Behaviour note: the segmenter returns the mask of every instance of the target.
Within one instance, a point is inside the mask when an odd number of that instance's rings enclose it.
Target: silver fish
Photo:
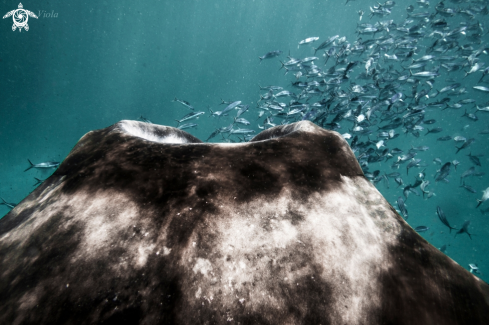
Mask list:
[[[13,209],[17,204],[7,202],[2,198],[0,196],[0,198],[2,201],[0,204],[0,205],[4,205],[11,209]]]
[[[185,121],[193,119],[199,117],[201,115],[205,114],[205,112],[196,112],[194,113],[190,113],[186,115],[181,119],[180,120],[176,120],[179,124]]]
[[[54,168],[58,167],[61,164],[58,162],[53,162],[51,161],[34,164],[28,159],[28,161],[30,164],[30,165],[24,172],[33,168],[43,169]]]
[[[181,130],[191,128],[196,128],[198,125],[194,123],[185,123],[187,124],[183,124],[178,127],[177,128]]]
[[[437,213],[439,217],[439,218],[445,226],[446,225],[450,230],[450,234],[452,229],[457,230],[455,227],[451,227],[441,207],[437,206]]]
[[[221,115],[231,110],[240,104],[241,104],[241,101],[235,101],[230,104],[222,111]]]
[[[298,45],[298,49],[300,45],[308,44],[316,41],[320,38],[318,37],[310,37],[300,41]]]
[[[172,99],[172,102],[177,102],[188,108],[192,110],[194,110],[194,107],[190,105],[190,103],[184,100],[180,100],[175,97],[173,101]]]
[[[265,59],[273,58],[281,55],[282,53],[282,51],[278,50],[274,51],[272,51],[267,53],[263,56],[259,57],[260,61],[260,62]]]
[[[408,218],[408,213],[405,204],[404,199],[402,197],[398,197],[397,202],[398,207],[402,214],[405,220],[409,219]]]
[[[430,229],[429,227],[425,226],[419,226],[414,229],[414,230],[419,233],[420,232],[425,232]]]
[[[472,234],[469,233],[468,228],[471,222],[468,220],[466,221],[465,221],[462,227],[455,235],[455,236],[459,234],[465,233],[470,237],[468,238],[472,239],[471,236]]]

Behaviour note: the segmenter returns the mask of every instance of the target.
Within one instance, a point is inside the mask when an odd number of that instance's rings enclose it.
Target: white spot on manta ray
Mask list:
[[[277,228],[272,231],[272,237],[274,241],[276,247],[281,248],[285,248],[291,242],[296,242],[297,234],[298,233],[296,228],[292,226],[289,220],[280,220],[279,222],[275,222]]]
[[[212,271],[212,265],[210,261],[206,259],[201,258],[197,258],[197,261],[193,268],[193,272],[196,273],[200,273],[205,276],[211,271]]]
[[[140,267],[142,267],[146,264],[148,257],[152,252],[155,246],[154,244],[148,246],[140,245],[138,248],[138,256],[137,265]]]
[[[163,248],[163,256],[166,256],[170,254],[172,249],[170,247],[170,249],[165,246]]]
[[[199,299],[201,297],[202,291],[201,287],[199,287],[195,295],[196,298]]]

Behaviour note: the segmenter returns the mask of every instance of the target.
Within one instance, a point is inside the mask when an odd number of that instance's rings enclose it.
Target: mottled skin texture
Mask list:
[[[88,133],[82,138],[55,173],[0,221],[0,324],[380,324],[489,324],[489,287],[428,243],[407,225],[376,189],[365,178],[351,150],[338,133],[323,130],[308,121],[263,131],[247,144],[207,144],[178,129],[131,121],[122,121],[112,127]]]

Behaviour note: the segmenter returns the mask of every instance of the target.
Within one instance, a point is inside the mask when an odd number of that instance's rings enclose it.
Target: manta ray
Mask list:
[[[246,143],[206,143],[176,128],[134,121],[123,120],[107,128],[90,132],[83,136],[53,174],[0,221],[0,324],[445,324],[489,324],[489,286],[434,247],[414,231],[366,178],[347,142],[336,132],[325,130],[307,121],[274,127],[262,132]]]

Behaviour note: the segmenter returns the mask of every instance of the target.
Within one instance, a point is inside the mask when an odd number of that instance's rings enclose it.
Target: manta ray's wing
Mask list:
[[[3,19],[6,18],[7,18],[13,15],[13,13],[17,10],[13,10],[9,12],[2,17]]]
[[[25,9],[26,12],[29,16],[37,19],[39,17],[37,16],[32,12],[27,10],[26,10]]]

